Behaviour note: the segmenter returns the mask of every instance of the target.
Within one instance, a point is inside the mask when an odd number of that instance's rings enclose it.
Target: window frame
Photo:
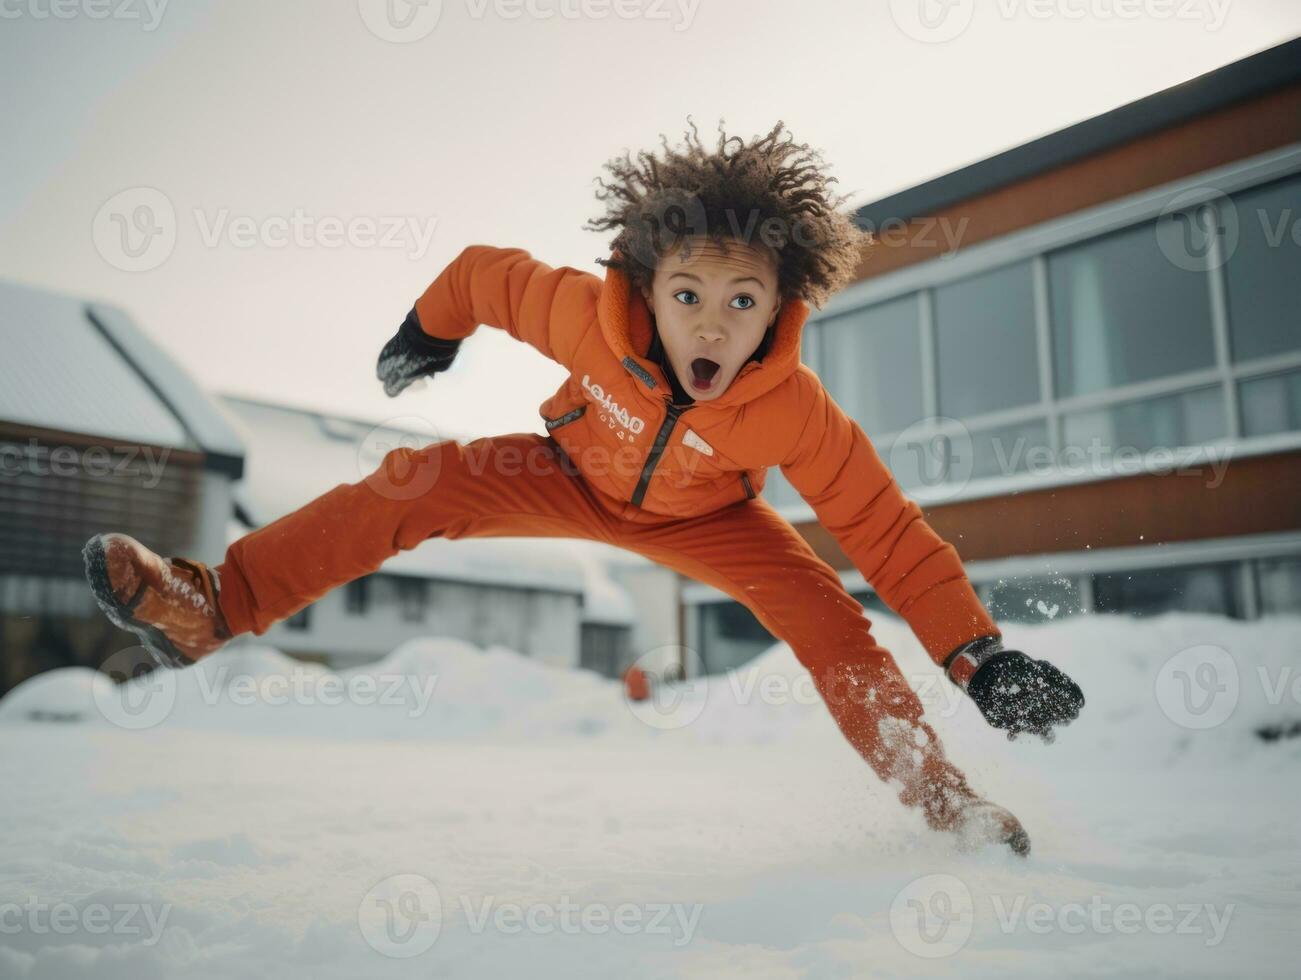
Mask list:
[[[1065,398],[1056,398],[1047,267],[1048,253],[1158,219],[1177,199],[1179,210],[1216,207],[1218,198],[1301,175],[1301,143],[1296,143],[1121,198],[919,264],[850,285],[832,298],[804,328],[816,336],[806,347],[808,366],[823,376],[828,344],[818,335],[820,322],[913,294],[917,296],[919,342],[922,347],[923,418],[905,430],[867,435],[884,454],[903,433],[924,438],[966,430],[973,433],[1034,420],[1046,420],[1053,458],[1062,458],[1064,416],[1218,384],[1223,400],[1228,435],[1204,444],[1217,455],[1228,449],[1237,457],[1284,451],[1301,446],[1301,431],[1250,436],[1243,434],[1239,392],[1240,383],[1261,376],[1301,368],[1301,350],[1234,362],[1230,352],[1226,275],[1221,236],[1213,238],[1205,276],[1210,296],[1215,363],[1210,367]],[[1022,261],[1032,268],[1040,393],[1040,402],[957,420],[939,418],[933,289]],[[1067,485],[1125,475],[1125,468],[1108,472],[1026,473],[971,479],[966,485],[907,488],[920,503],[975,499],[1027,489]],[[815,519],[811,507],[799,499],[775,504],[780,514],[795,523]],[[1213,227],[1219,228],[1218,213],[1212,213]]]

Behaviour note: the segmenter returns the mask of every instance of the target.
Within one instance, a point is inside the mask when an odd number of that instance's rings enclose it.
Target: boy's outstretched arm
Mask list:
[[[520,248],[501,248],[485,245],[470,245],[440,273],[416,301],[401,328],[385,346],[377,363],[377,374],[391,397],[418,378],[444,370],[453,362],[461,342],[483,324],[502,329],[516,339],[529,344],[550,359],[570,368],[574,352],[593,322],[602,283],[595,275],[567,266],[552,268]]]
[[[1077,716],[1084,699],[1079,687],[1056,667],[1002,647],[1002,634],[972,588],[955,548],[941,538],[924,519],[921,507],[904,493],[860,426],[842,410],[811,370],[800,367],[801,408],[796,413],[805,419],[781,463],[782,471],[888,607],[907,622],[931,658],[974,699],[991,725],[1008,731],[1009,737],[1026,730],[1051,740],[1053,724],[1065,724]]]

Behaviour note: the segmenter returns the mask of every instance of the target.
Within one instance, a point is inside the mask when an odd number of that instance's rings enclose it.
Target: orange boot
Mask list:
[[[162,558],[126,534],[112,533],[93,536],[83,548],[86,575],[98,605],[117,627],[134,632],[157,662],[164,667],[185,667],[223,646],[232,636],[218,603],[218,578],[212,569],[202,563],[182,558]]]

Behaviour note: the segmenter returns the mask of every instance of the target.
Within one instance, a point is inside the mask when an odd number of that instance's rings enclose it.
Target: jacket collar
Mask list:
[[[672,397],[670,385],[659,364],[647,357],[654,334],[653,321],[645,299],[620,270],[608,266],[598,305],[598,320],[606,342],[622,365],[649,391],[660,397]],[[771,348],[761,361],[747,361],[726,391],[717,398],[695,404],[703,408],[736,406],[752,400],[772,389],[796,371],[800,363],[802,330],[810,312],[807,302],[798,297],[789,297],[784,301],[777,318]]]

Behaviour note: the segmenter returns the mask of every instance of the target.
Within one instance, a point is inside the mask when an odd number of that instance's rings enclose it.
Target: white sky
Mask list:
[[[751,138],[783,119],[796,139],[822,150],[841,191],[859,205],[1301,35],[1301,5],[1293,0],[975,0],[967,28],[942,44],[919,41],[898,26],[914,0],[618,0],[641,17],[599,16],[614,0],[488,0],[443,0],[436,28],[417,42],[381,40],[364,21],[384,0],[171,0],[155,24],[144,0],[0,0],[0,107],[5,137],[0,185],[0,277],[116,302],[208,388],[380,421],[416,417],[450,435],[542,430],[536,407],[563,379],[562,369],[489,327],[465,344],[453,370],[422,390],[387,399],[373,375],[376,355],[424,287],[468,243],[524,247],[544,262],[600,272],[609,239],[580,227],[602,207],[592,194],[603,163],[626,148],[658,150],[661,131],[678,145],[690,112],[709,146],[722,116],[729,133]],[[296,209],[315,219],[397,218],[434,229],[425,250],[407,233],[401,247],[240,244],[228,237],[204,243],[210,221],[292,219]],[[122,190],[155,187],[175,208],[175,245],[148,271],[122,271],[104,257],[105,205]],[[47,17],[51,2],[68,4],[70,19]],[[122,15],[91,18],[97,4]]]

